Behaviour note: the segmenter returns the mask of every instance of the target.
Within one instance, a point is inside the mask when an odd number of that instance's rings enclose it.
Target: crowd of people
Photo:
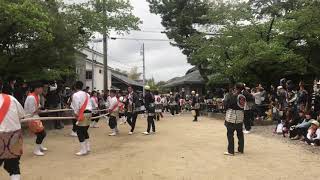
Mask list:
[[[0,83],[0,136],[2,140],[4,149],[0,150],[0,165],[4,164],[4,167],[9,174],[12,180],[20,180],[20,171],[19,164],[22,153],[22,134],[21,123],[26,121],[30,131],[35,135],[35,147],[33,153],[37,156],[44,156],[48,148],[44,146],[46,135],[46,129],[41,120],[48,120],[55,119],[55,126],[58,130],[64,127],[60,119],[72,119],[72,131],[70,135],[78,138],[80,145],[80,150],[75,154],[78,156],[83,156],[91,153],[90,142],[89,128],[99,128],[99,119],[104,118],[108,119],[108,124],[111,130],[110,136],[117,136],[119,133],[118,123],[125,123],[129,125],[130,129],[128,135],[134,134],[138,115],[142,114],[147,116],[147,127],[144,135],[156,134],[156,129],[155,120],[159,121],[166,109],[170,109],[171,115],[182,112],[179,95],[173,96],[173,92],[168,96],[161,95],[156,91],[151,91],[149,86],[145,86],[145,93],[143,97],[140,93],[135,92],[133,88],[129,86],[126,91],[122,91],[111,89],[105,92],[91,91],[87,86],[84,90],[82,82],[77,81],[72,88],[66,87],[54,81],[44,83],[39,81],[24,83],[18,85],[14,79],[10,79],[7,83]],[[191,108],[194,112],[195,121],[197,121],[199,103],[197,94],[193,91],[191,97]],[[69,116],[65,114],[70,111]]]
[[[300,140],[306,142],[307,144],[319,146],[320,144],[319,114],[320,110],[320,81],[315,81],[310,91],[305,88],[305,84],[302,80],[296,87],[292,80],[281,79],[279,84],[277,87],[272,85],[268,91],[260,84],[253,88],[245,87],[243,91],[246,93],[246,103],[244,107],[244,133],[250,133],[251,127],[255,121],[272,120],[278,123],[273,133],[281,134],[285,137],[287,136],[292,140]]]
[[[229,145],[227,155],[234,155],[233,134],[235,130],[239,139],[238,153],[244,153],[244,138],[243,133],[250,133],[251,127],[255,121],[262,121],[269,119],[278,122],[273,133],[282,134],[285,138],[288,134],[290,139],[303,141],[310,145],[319,146],[320,142],[319,114],[320,110],[320,81],[314,83],[313,92],[307,91],[303,82],[299,82],[299,88],[295,87],[291,80],[281,79],[278,87],[272,86],[267,90],[260,84],[251,89],[244,84],[239,84],[215,98],[209,92],[204,96],[200,96],[194,91],[187,95],[183,89],[179,92],[171,92],[167,94],[161,94],[157,91],[151,91],[149,86],[145,86],[145,94],[136,92],[130,86],[125,90],[119,90],[111,89],[107,91],[96,91],[86,87],[79,81],[71,88],[65,86],[61,83],[54,81],[44,83],[39,81],[28,83],[18,83],[13,79],[9,79],[8,83],[0,83],[1,94],[0,99],[0,133],[4,143],[4,149],[0,154],[0,165],[4,164],[5,168],[13,179],[20,179],[19,161],[22,154],[22,139],[21,122],[27,122],[29,129],[36,137],[35,142],[34,155],[43,157],[48,149],[43,145],[46,138],[46,131],[41,120],[45,120],[50,117],[54,119],[55,128],[60,129],[65,127],[60,118],[72,119],[72,130],[70,135],[78,138],[80,145],[80,151],[75,154],[81,156],[91,153],[90,143],[89,128],[99,128],[99,122],[100,118],[106,118],[111,131],[109,136],[117,136],[119,132],[118,124],[128,124],[129,129],[128,135],[134,135],[137,118],[139,114],[147,117],[147,126],[144,135],[156,134],[156,126],[155,121],[159,121],[163,117],[163,113],[167,112],[174,116],[186,111],[191,111],[194,118],[193,122],[197,122],[203,105],[207,111],[214,112],[226,112],[226,123]],[[220,109],[215,111],[211,109]]]

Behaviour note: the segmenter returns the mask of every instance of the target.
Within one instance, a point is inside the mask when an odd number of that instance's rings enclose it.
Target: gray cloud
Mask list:
[[[149,78],[154,77],[156,81],[167,80],[177,76],[183,76],[187,70],[193,66],[187,63],[187,58],[181,52],[179,48],[171,46],[168,42],[157,42],[145,41],[146,67],[146,77]],[[114,40],[108,40],[108,50],[109,60],[108,62],[111,67],[127,70],[134,66],[138,66],[140,71],[142,72],[142,57],[140,52],[143,41]],[[110,36],[143,39],[168,39],[165,34],[159,33],[165,29],[161,24],[161,17],[157,15],[150,13],[148,3],[144,0],[129,0],[134,8],[134,14],[140,18],[144,23],[140,25],[140,29],[148,32],[142,32],[132,31],[128,34],[121,36],[113,32],[112,32]],[[101,52],[102,50],[102,44],[98,44],[97,49]],[[96,38],[101,37],[101,35],[97,35]]]

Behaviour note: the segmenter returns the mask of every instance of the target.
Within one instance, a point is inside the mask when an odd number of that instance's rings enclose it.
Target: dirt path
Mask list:
[[[203,118],[197,124],[191,121],[191,114],[173,117],[166,116],[166,118],[156,124],[158,132],[156,135],[144,136],[139,133],[145,130],[146,120],[141,118],[138,120],[136,134],[132,136],[127,135],[128,128],[125,124],[120,126],[121,133],[120,137],[107,137],[109,130],[101,120],[99,129],[90,129],[93,153],[84,157],[78,157],[74,155],[79,145],[77,139],[68,136],[70,126],[61,131],[50,131],[45,144],[50,150],[45,157],[35,157],[31,154],[33,147],[31,137],[25,138],[25,153],[21,161],[23,176],[23,180],[194,180],[253,180],[260,179],[267,180],[294,179],[313,180],[320,179],[320,155],[312,153],[301,146],[285,143],[274,138],[269,138],[259,135],[251,134],[246,136],[246,154],[228,158],[222,154],[226,149],[226,132],[222,121],[213,119]],[[2,168],[0,174],[0,180],[7,180],[7,175]]]

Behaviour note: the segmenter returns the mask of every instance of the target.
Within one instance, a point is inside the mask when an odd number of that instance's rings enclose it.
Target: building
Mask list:
[[[100,90],[100,91],[104,89],[104,69],[103,54],[88,48],[81,49],[76,55],[77,59],[76,64],[76,68],[77,80],[84,82],[85,86],[89,87],[91,91],[92,89],[96,90]],[[127,89],[128,86],[132,86],[134,88],[138,91],[143,88],[143,84],[136,81],[130,80],[126,74],[120,72],[115,69],[108,67],[108,88],[112,87],[113,88],[120,89],[122,90]]]
[[[176,77],[168,81],[167,82],[167,83],[162,87],[167,88],[172,92],[181,92],[183,88],[185,90],[186,94],[191,94],[191,91],[196,91],[198,94],[203,95],[205,92],[205,84],[204,80],[201,75],[198,69],[197,68],[193,68],[189,70],[188,70],[184,77]]]

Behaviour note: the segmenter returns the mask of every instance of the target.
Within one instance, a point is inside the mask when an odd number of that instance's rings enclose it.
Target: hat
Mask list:
[[[195,94],[195,91],[192,91],[191,94]]]
[[[319,126],[319,122],[315,120],[314,120],[310,122],[312,123],[310,124],[313,124],[317,126],[318,128]]]
[[[145,88],[145,90],[150,90],[150,86],[147,85],[143,88]]]
[[[278,86],[277,89],[283,89],[283,87],[282,86]]]

